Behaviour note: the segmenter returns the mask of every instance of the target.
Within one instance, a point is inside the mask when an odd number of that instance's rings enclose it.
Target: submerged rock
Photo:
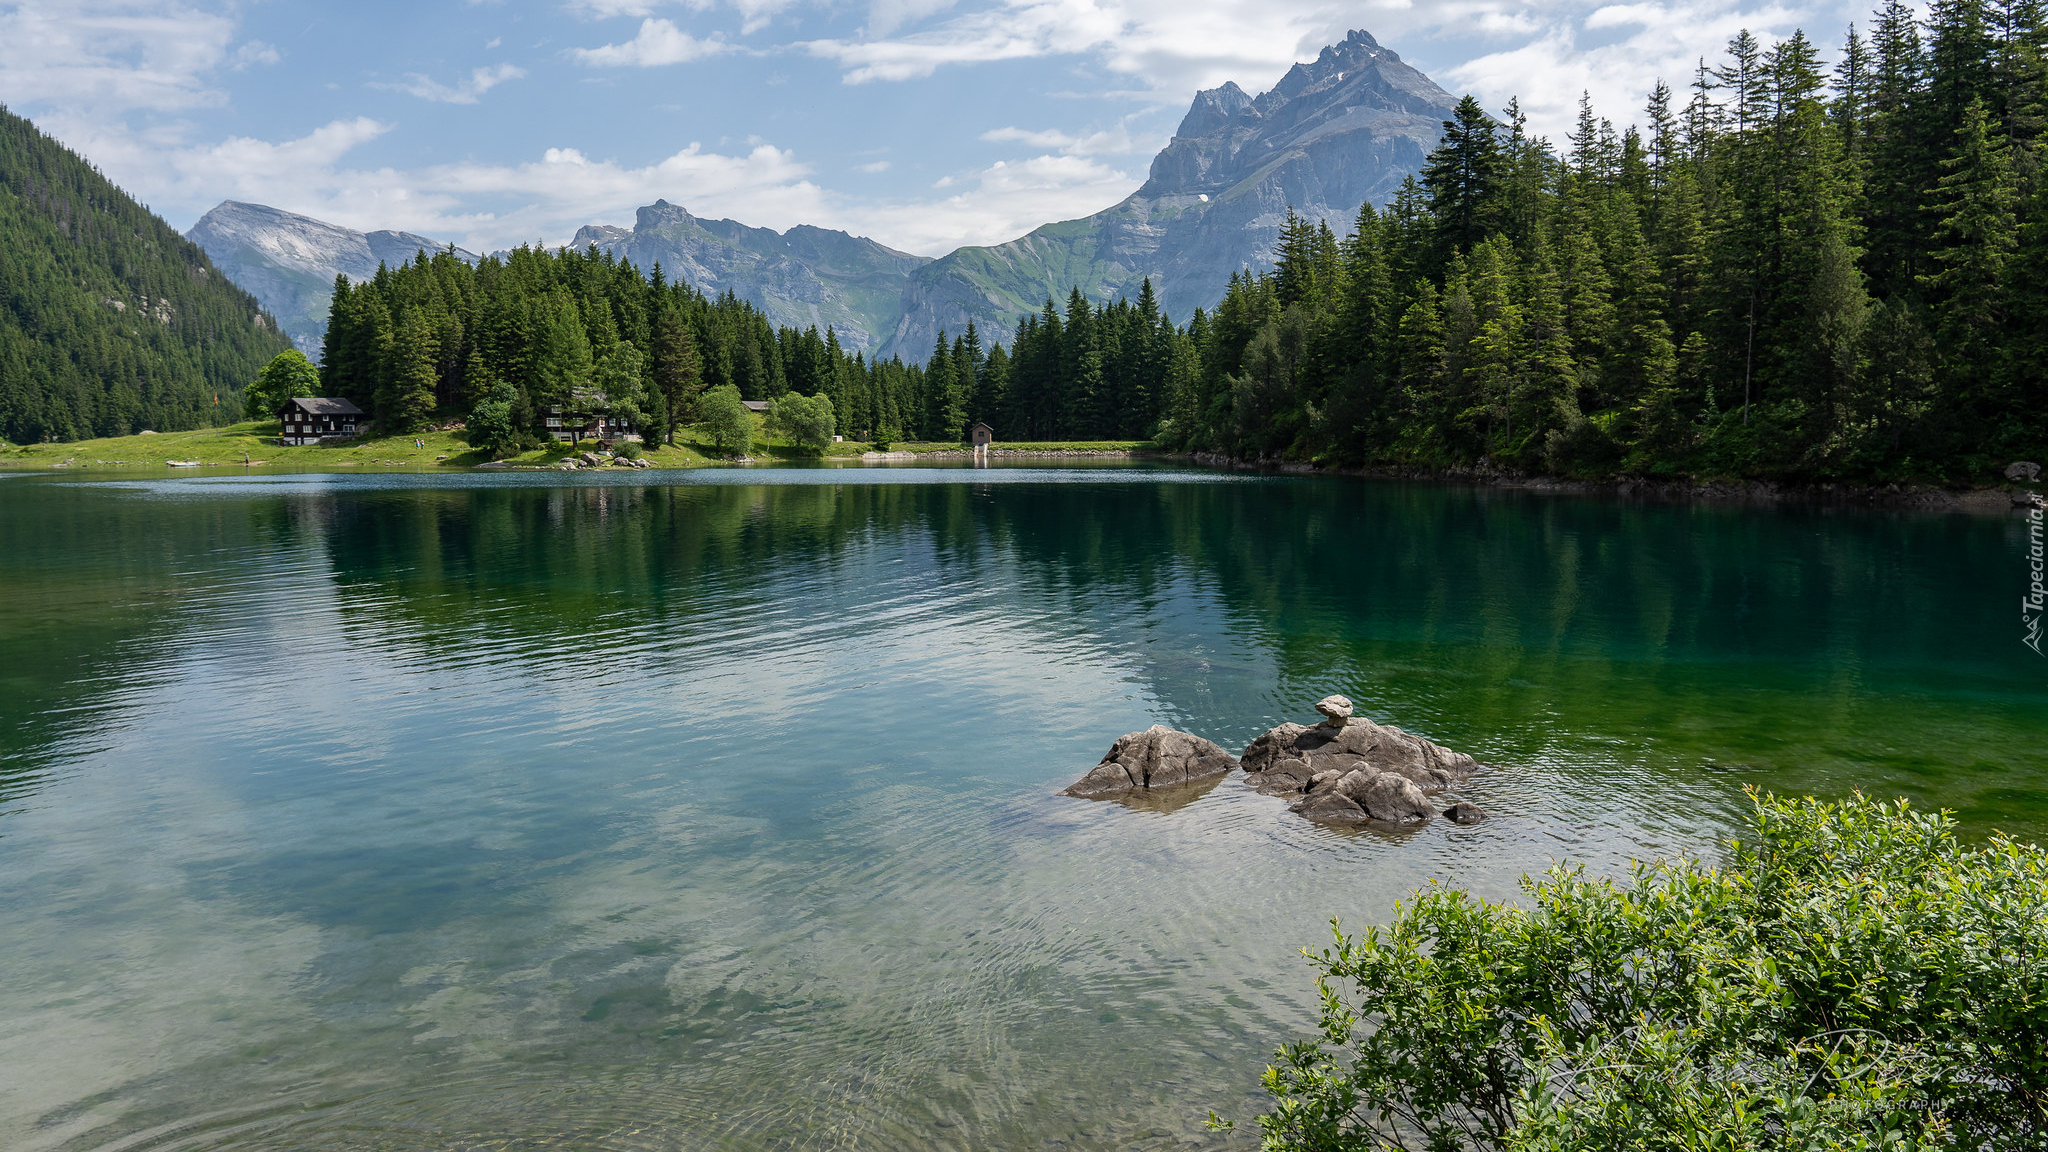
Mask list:
[[[1442,813],[1446,818],[1457,824],[1474,824],[1487,819],[1487,814],[1475,804],[1463,801],[1454,804]]]
[[[1458,784],[1479,769],[1472,757],[1443,748],[1424,738],[1354,715],[1350,699],[1332,695],[1315,705],[1327,720],[1314,727],[1288,722],[1270,730],[1248,745],[1241,760],[1250,785],[1268,795],[1298,796],[1290,808],[1308,818],[1336,822],[1368,820],[1394,824],[1421,823],[1436,814],[1426,798]]]
[[[1157,724],[1146,731],[1121,736],[1097,766],[1065,791],[1066,795],[1086,798],[1111,796],[1136,790],[1151,790],[1173,787],[1228,773],[1239,762],[1213,742]]]

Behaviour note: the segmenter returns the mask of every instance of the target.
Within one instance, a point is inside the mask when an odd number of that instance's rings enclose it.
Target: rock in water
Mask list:
[[[1373,819],[1392,824],[1408,824],[1424,822],[1434,815],[1434,811],[1420,788],[1407,778],[1392,772],[1383,772],[1371,778],[1358,805]]]
[[[1390,823],[1416,823],[1435,814],[1425,798],[1457,784],[1479,769],[1473,759],[1397,728],[1354,715],[1350,700],[1334,695],[1316,703],[1327,721],[1314,727],[1285,723],[1256,738],[1242,755],[1248,783],[1266,794],[1296,796],[1292,809],[1314,820],[1370,819]],[[1376,783],[1380,776],[1391,777],[1387,784]],[[1345,803],[1359,810],[1355,817]]]
[[[1213,742],[1157,724],[1143,732],[1132,733],[1119,738],[1097,766],[1065,791],[1066,795],[1085,798],[1109,796],[1134,790],[1150,790],[1186,784],[1226,773],[1236,766],[1238,761]]]
[[[1474,824],[1487,819],[1487,814],[1476,805],[1468,802],[1459,802],[1444,811],[1443,816],[1457,824]]]

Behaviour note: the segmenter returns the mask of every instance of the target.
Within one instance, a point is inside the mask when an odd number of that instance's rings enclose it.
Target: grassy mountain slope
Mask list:
[[[200,249],[31,122],[0,107],[0,437],[17,442],[220,425],[240,416],[240,390],[270,358],[291,346],[252,296],[218,272]]]

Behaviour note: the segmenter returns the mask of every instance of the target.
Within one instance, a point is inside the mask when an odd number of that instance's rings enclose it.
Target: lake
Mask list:
[[[1611,873],[1632,856],[1715,852],[1740,826],[1745,786],[1837,796],[1858,790],[1955,808],[1968,836],[2048,833],[2048,663],[2020,644],[2027,538],[2022,518],[1683,504],[1140,467],[702,470],[685,473],[0,479],[0,1145],[12,1149],[1151,1149],[1255,1146],[1202,1128],[1209,1107],[1250,1126],[1268,1053],[1315,1019],[1304,946],[1322,946],[1332,917],[1363,926],[1433,879],[1511,899],[1523,874],[1569,858]],[[1329,692],[1490,765],[1462,792],[1493,819],[1401,833],[1320,829],[1229,778],[1198,795],[1134,806],[1058,796],[1123,733],[1165,722],[1240,748]]]

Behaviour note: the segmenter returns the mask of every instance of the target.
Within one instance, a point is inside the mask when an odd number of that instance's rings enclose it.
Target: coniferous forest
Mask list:
[[[291,347],[250,295],[220,274],[201,251],[72,152],[27,121],[0,108],[0,272],[0,438],[22,442],[181,429],[232,422],[241,415],[239,392],[271,358]]]
[[[398,426],[469,407],[503,384],[521,427],[594,382],[662,429],[690,420],[704,390],[730,385],[748,399],[824,394],[850,439],[955,441],[976,420],[1007,440],[1152,438],[1167,448],[1350,465],[1496,465],[1569,475],[1710,475],[1829,479],[1970,479],[2048,444],[2042,380],[2048,330],[2048,182],[2042,179],[2045,29],[2039,0],[1939,0],[1924,23],[1894,0],[1829,63],[1802,33],[1765,49],[1746,31],[1677,90],[1659,83],[1636,124],[1619,130],[1583,101],[1576,128],[1561,145],[1531,135],[1513,102],[1499,121],[1465,98],[1426,166],[1383,211],[1366,204],[1349,235],[1291,216],[1270,274],[1240,274],[1218,307],[1177,326],[1158,310],[1148,282],[1136,303],[1091,304],[1078,290],[1021,321],[1006,347],[972,329],[937,344],[925,365],[872,361],[813,331],[775,330],[760,311],[730,295],[714,299],[596,252],[520,250],[472,268],[449,254],[422,258],[357,287],[338,283],[326,351],[325,385]]]
[[[771,399],[788,392],[829,397],[839,432],[864,441],[958,441],[971,421],[986,421],[1008,438],[1145,438],[1157,425],[1170,368],[1178,362],[1191,385],[1195,358],[1186,334],[1164,318],[1147,290],[1138,302],[1093,306],[1075,291],[1063,314],[1052,306],[1021,324],[1011,353],[973,329],[940,341],[922,366],[848,352],[831,331],[776,329],[762,311],[730,294],[711,297],[601,252],[523,248],[470,265],[449,253],[427,254],[358,285],[337,281],[323,357],[323,389],[359,403],[389,429],[417,428],[438,414],[468,412],[505,386],[516,426],[537,433],[542,409],[595,396],[635,411],[642,427],[664,437],[697,416],[704,392],[729,385],[745,399]]]
[[[2048,443],[2042,380],[2048,325],[2048,190],[2041,178],[2044,28],[2037,0],[1936,0],[1923,26],[1906,3],[1894,0],[1828,64],[1802,33],[1767,49],[1743,32],[1679,94],[1661,83],[1648,97],[1641,126],[1618,131],[1583,102],[1576,129],[1560,148],[1529,136],[1513,104],[1499,123],[1465,99],[1423,172],[1382,214],[1366,208],[1348,239],[1291,221],[1273,275],[1240,278],[1212,316],[1197,316],[1190,335],[1203,356],[1196,387],[1169,398],[1162,440],[1245,456],[1290,455],[1345,462],[1494,463],[1565,474],[1697,474],[1869,479],[1972,476]]]

